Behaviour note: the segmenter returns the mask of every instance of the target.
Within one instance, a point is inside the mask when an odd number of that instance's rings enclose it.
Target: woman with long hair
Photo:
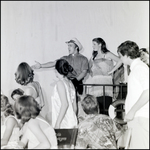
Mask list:
[[[15,141],[19,141],[19,127],[18,120],[16,119],[14,114],[15,114],[12,106],[9,102],[8,97],[5,97],[7,96],[1,94],[1,148],[5,148],[3,147],[6,146],[9,142],[9,144],[14,142]]]
[[[23,89],[24,93],[24,95],[29,95],[33,97],[38,103],[42,109],[41,112],[42,116],[45,117],[46,113],[45,106],[44,108],[45,104],[45,103],[43,94],[42,89],[39,82],[35,81],[34,80],[34,72],[31,67],[30,67],[28,63],[24,62],[20,63],[15,74],[15,79],[18,84],[20,84],[22,89]]]
[[[55,128],[73,128],[77,126],[77,120],[76,113],[77,109],[76,102],[76,98],[75,89],[73,83],[67,77],[68,73],[73,71],[73,69],[66,60],[62,59],[58,59],[55,66],[55,72],[58,79],[58,80],[54,88],[54,90],[51,98],[52,104],[52,126]]]
[[[89,77],[85,83],[94,84],[113,84],[113,77],[111,73],[114,70],[122,65],[122,61],[119,58],[119,57],[114,54],[107,49],[105,41],[101,38],[97,37],[99,38],[95,38],[92,40],[93,48],[92,56],[89,61],[90,72],[90,76]],[[93,88],[89,88],[89,94],[91,94],[98,98],[97,99],[99,103],[100,109],[100,113],[104,114],[103,113],[108,115],[108,112],[104,110],[107,109],[108,111],[109,106],[112,102],[113,92],[113,87],[111,86],[105,86],[105,102],[103,102],[103,87],[99,86],[91,87]],[[116,66],[115,67],[114,62],[116,62]]]

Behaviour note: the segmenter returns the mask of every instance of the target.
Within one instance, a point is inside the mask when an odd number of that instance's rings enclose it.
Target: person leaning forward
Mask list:
[[[69,55],[61,57],[61,59],[65,59],[73,68],[74,70],[73,72],[68,74],[67,77],[71,80],[75,87],[78,94],[82,94],[83,92],[83,85],[81,85],[83,80],[86,75],[89,68],[88,59],[79,52],[83,49],[83,47],[80,42],[79,42],[77,38],[73,38],[68,41],[65,43],[69,45],[68,46]],[[52,61],[42,64],[40,64],[40,63],[36,61],[36,64],[31,67],[34,69],[47,68],[51,68],[55,66],[57,60],[53,61]]]

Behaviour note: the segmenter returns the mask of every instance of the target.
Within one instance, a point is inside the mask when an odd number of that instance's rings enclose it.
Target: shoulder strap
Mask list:
[[[38,117],[35,118],[49,125],[50,127],[50,124],[46,121]]]

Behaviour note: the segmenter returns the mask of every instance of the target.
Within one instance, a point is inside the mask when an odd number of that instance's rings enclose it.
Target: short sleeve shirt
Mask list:
[[[115,149],[117,148],[116,141],[116,137],[115,133],[119,131],[112,119],[109,116],[100,114],[94,115],[95,114],[90,114],[89,116],[88,114],[84,121],[81,122],[78,127],[78,132],[76,144],[76,148],[82,148],[103,149]]]
[[[76,73],[76,77],[77,76],[84,70],[88,70],[89,69],[88,60],[86,57],[79,53],[75,54],[74,56],[72,55],[64,56],[60,59],[65,59],[67,62],[68,60],[68,62],[74,69]]]
[[[126,114],[127,114],[136,102],[137,102],[143,91],[149,89],[149,67],[144,63],[139,59],[141,58],[136,58],[131,64],[130,69],[131,71],[128,78],[128,88],[127,97],[125,101],[125,108]],[[149,102],[146,104],[136,112],[135,117],[139,117],[138,116],[149,118]]]

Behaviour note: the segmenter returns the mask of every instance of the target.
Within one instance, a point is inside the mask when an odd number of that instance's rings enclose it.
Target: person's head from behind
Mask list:
[[[120,58],[125,65],[131,65],[129,64],[130,60],[133,60],[140,57],[140,51],[138,46],[135,42],[131,41],[126,41],[121,44],[119,46],[117,51]]]
[[[11,94],[11,98],[14,100],[16,100],[25,93],[24,92],[22,89],[18,88],[18,89],[13,90]]]
[[[95,58],[98,53],[99,49],[100,50],[104,53],[110,52],[109,51],[106,47],[106,43],[105,42],[102,38],[98,37],[99,38],[94,38],[92,41],[93,48],[93,52],[92,55],[94,56],[93,60]]]
[[[92,95],[87,94],[83,100],[81,101],[81,105],[83,109],[86,114],[98,114],[100,110],[99,111],[99,107],[96,97],[95,97]]]
[[[73,69],[71,65],[69,65],[69,63],[64,59],[61,59],[57,60],[55,65],[56,75],[58,78],[62,78],[63,75],[63,77],[68,75],[68,73],[73,71]]]
[[[7,96],[1,94],[1,112],[3,112],[5,117],[9,116],[10,115],[14,115],[14,111],[12,105],[10,104]]]
[[[16,116],[19,119],[21,119],[21,121],[24,125],[24,123],[29,121],[32,117],[33,119],[36,118],[38,116],[41,110],[39,105],[35,99],[31,96],[24,95],[20,97],[15,101],[14,108]]]
[[[15,78],[16,82],[22,85],[26,85],[31,82],[33,82],[34,74],[32,68],[25,62],[21,62],[23,63],[20,63],[15,74]]]

